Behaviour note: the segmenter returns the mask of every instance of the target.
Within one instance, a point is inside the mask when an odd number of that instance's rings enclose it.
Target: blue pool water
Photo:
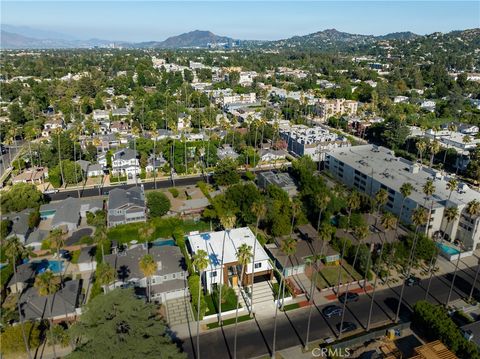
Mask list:
[[[173,246],[175,245],[175,241],[172,239],[167,239],[163,240],[157,240],[152,242],[152,246]]]
[[[52,271],[54,273],[58,273],[62,272],[63,268],[63,261],[55,260],[44,260],[40,261],[31,262],[34,267],[37,274],[45,272],[48,269]]]
[[[443,252],[449,255],[455,255],[460,253],[460,251],[454,248],[449,246],[442,243],[437,243],[437,245],[440,249]]]

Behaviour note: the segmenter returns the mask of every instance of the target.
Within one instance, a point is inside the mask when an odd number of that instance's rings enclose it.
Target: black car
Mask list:
[[[330,318],[333,316],[339,316],[341,315],[343,311],[341,307],[334,305],[329,305],[322,310],[323,315],[328,318]]]
[[[337,329],[340,333],[343,333],[353,331],[357,329],[357,325],[352,322],[344,322],[342,327],[340,331],[340,324],[342,323],[339,323],[336,325]]]
[[[359,300],[359,295],[355,293],[349,292],[345,293],[344,293],[338,297],[338,298],[341,303],[345,303],[346,299],[349,302],[354,301],[354,302]]]
[[[415,276],[411,276],[407,278],[405,282],[407,286],[414,286],[419,284],[421,279]]]

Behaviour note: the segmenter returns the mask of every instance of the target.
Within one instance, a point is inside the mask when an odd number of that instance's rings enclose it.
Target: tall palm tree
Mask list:
[[[138,233],[140,237],[140,238],[144,238],[146,241],[146,250],[148,253],[149,246],[149,242],[155,232],[156,227],[155,227],[153,223],[149,223],[147,222],[138,229]]]
[[[104,255],[105,255],[104,251],[104,247],[107,242],[108,237],[107,233],[107,229],[105,225],[101,226],[98,226],[95,231],[94,238],[97,245],[97,248],[100,247],[102,252],[102,262],[104,262]]]
[[[377,264],[377,268],[375,272],[375,276],[372,295],[370,303],[369,313],[366,330],[368,331],[370,329],[372,310],[373,310],[373,306],[378,280],[382,266],[382,257],[387,237],[387,232],[396,228],[398,223],[397,219],[394,215],[388,212],[383,215],[381,220],[381,224],[384,229],[383,234],[384,234],[383,239],[381,243],[381,246]]]
[[[400,188],[400,192],[402,195],[402,199],[400,211],[398,219],[400,219],[396,222],[395,231],[395,239],[398,240],[398,232],[399,224],[402,219],[403,210],[404,208],[404,204],[406,200],[411,194],[413,190],[413,185],[408,182],[404,182]]]
[[[115,269],[105,262],[103,262],[98,264],[95,275],[96,276],[96,280],[99,282],[100,286],[105,287],[107,293],[108,291],[108,285],[114,281],[115,277]]]
[[[14,236],[6,240],[4,250],[5,255],[12,261],[13,269],[16,285],[16,291],[19,296],[19,298],[17,301],[17,308],[21,327],[22,335],[25,346],[29,359],[32,358],[28,342],[25,331],[23,317],[21,313],[20,300],[20,295],[18,287],[17,270],[16,262],[18,258],[23,256],[26,250],[24,246],[20,241],[18,237]]]
[[[198,250],[193,256],[193,261],[192,263],[199,273],[199,280],[198,284],[199,288],[198,290],[197,313],[197,336],[196,345],[197,355],[197,359],[200,358],[200,344],[199,337],[200,323],[201,303],[200,298],[201,300],[202,284],[202,278],[203,274],[209,263],[208,259],[208,255],[206,251],[202,250]]]
[[[146,278],[147,282],[147,299],[150,303],[151,299],[151,277],[156,273],[157,269],[157,264],[154,259],[152,255],[148,254],[147,254],[143,256],[139,262],[139,267],[143,274]]]
[[[260,221],[265,217],[266,213],[266,206],[263,200],[259,200],[252,204],[252,213],[257,217],[256,224],[256,229],[255,236],[256,240],[254,242],[253,252],[252,265],[252,272],[251,285],[250,296],[251,300],[250,307],[250,316],[252,317],[254,313],[254,306],[253,302],[254,298],[253,299],[254,289],[255,265],[255,257],[258,233]]]
[[[473,217],[478,217],[480,214],[480,202],[476,200],[471,200],[467,205],[466,209],[466,213],[473,219]],[[480,271],[480,263],[479,263],[471,289],[469,295],[469,301],[471,301],[476,282]],[[477,229],[477,220],[476,218],[474,219],[475,223],[474,228],[472,232],[474,234],[471,236],[475,236]]]
[[[450,207],[445,210],[445,216],[447,220],[447,226],[458,218],[459,212],[457,207]],[[458,257],[456,263],[453,277],[448,296],[445,305],[449,305],[448,304],[450,300],[453,289],[453,288],[457,273],[459,264],[461,257],[461,253],[459,250]]]
[[[448,125],[448,130],[451,132],[455,132],[457,131],[457,127],[456,125],[452,123],[453,124]],[[446,158],[449,147],[449,145],[447,142],[447,147],[445,151],[444,152],[443,163],[443,167],[445,167]]]
[[[426,224],[428,220],[428,214],[424,207],[419,207],[414,210],[412,217],[412,221],[415,226],[415,233],[409,256],[407,267],[406,277],[402,284],[398,305],[395,318],[395,322],[398,322],[405,286],[406,279],[410,276],[411,268],[414,258],[416,245],[418,237],[418,234],[420,227]]]
[[[441,147],[439,141],[437,140],[433,140],[429,145],[429,151],[431,155],[430,160],[430,167],[432,167],[433,166],[434,156],[439,152]]]
[[[355,228],[354,234],[358,241],[352,265],[353,271],[355,268],[360,248],[363,244],[363,242],[368,236],[370,232],[368,226],[361,226]],[[339,336],[341,336],[343,327],[344,319],[345,312],[348,299],[349,287],[351,282],[350,280],[347,284],[345,292],[345,298],[343,302],[343,307],[340,325],[339,332]],[[355,279],[352,275],[352,280],[356,280]],[[365,271],[369,270],[365,267]]]
[[[150,124],[151,135],[154,139],[153,154],[153,168],[154,184],[154,188],[157,189],[156,176],[156,170],[155,166],[156,158],[157,153],[156,155],[157,134],[157,123],[154,121],[153,120]]]
[[[77,169],[76,156],[76,147],[78,135],[75,129],[75,128],[70,132],[69,137],[72,142],[73,142],[74,156],[73,160],[74,164],[74,172],[77,190],[77,193],[79,199],[80,197],[80,191],[78,185]]]
[[[416,143],[416,145],[417,151],[419,155],[420,159],[420,162],[423,166],[423,154],[425,151],[427,147],[427,145],[425,141],[421,140]]]
[[[375,227],[377,224],[378,219],[380,216],[381,208],[387,203],[388,199],[388,193],[385,189],[381,189],[376,193],[375,197],[375,201],[377,205],[377,215],[375,219]]]
[[[48,297],[49,295],[54,294],[58,290],[58,286],[55,280],[53,273],[51,271],[47,271],[35,277],[34,287],[38,289],[38,292],[40,296]],[[53,322],[51,316],[49,319],[49,328],[50,334],[53,338]],[[56,343],[52,342],[52,346],[54,358],[57,358],[55,344]],[[51,303],[51,309],[52,311],[54,301],[52,298]],[[48,303],[47,299],[45,301],[45,307]]]
[[[136,139],[139,135],[140,133],[140,129],[139,131],[138,127],[132,127],[132,129],[131,131],[134,143],[134,150],[135,156],[137,156],[136,145]],[[138,186],[137,171],[137,164],[135,164],[135,175],[134,173],[135,179],[135,186]]]
[[[352,192],[350,196],[346,199],[347,203],[348,219],[347,224],[348,222],[347,228],[347,232],[350,228],[350,221],[352,212],[360,207],[360,197],[357,192]],[[343,242],[342,250],[340,258],[340,263],[338,272],[337,287],[337,296],[340,290],[340,284],[342,273],[342,266],[341,264],[343,260],[345,254],[346,246],[347,241],[345,239]]]
[[[432,210],[434,201],[433,201],[432,197],[436,190],[436,188],[432,180],[428,179],[422,188],[424,194],[426,195],[424,205],[425,206],[428,200],[432,199],[429,209],[427,223],[425,233],[428,237]]]
[[[294,228],[295,221],[296,217],[299,213],[301,208],[301,202],[297,199],[293,199],[291,203],[292,215],[291,225],[290,236],[292,235]]]
[[[246,266],[249,264],[252,257],[252,247],[244,243],[238,248],[237,255],[237,260],[241,267],[240,275],[240,279],[238,287],[239,287],[239,296],[241,295],[241,291],[243,283],[244,274],[246,270]],[[234,343],[234,358],[238,357],[237,356],[237,337],[238,319],[239,301],[238,297],[236,308],[235,326]],[[253,276],[253,270],[252,273]]]
[[[315,204],[318,208],[319,212],[317,223],[317,233],[320,229],[320,225],[321,219],[323,213],[326,209],[331,200],[329,196],[323,193],[317,193],[315,196]]]
[[[62,185],[65,185],[65,181],[63,169],[61,151],[61,135],[63,131],[64,130],[60,127],[59,127],[54,130],[54,133],[57,137],[58,154],[59,160],[59,165],[61,176],[62,181]]]
[[[224,216],[220,217],[220,221],[224,229],[224,234],[222,242],[222,250],[220,270],[221,272],[219,277],[220,277],[218,285],[218,310],[219,314],[218,319],[220,325],[222,322],[222,312],[221,308],[222,300],[222,294],[221,286],[226,285],[224,275],[224,254],[225,242],[227,233],[235,226],[236,220],[236,216],[230,213],[226,213]]]
[[[275,359],[276,351],[275,346],[276,348],[276,334],[277,324],[278,310],[280,303],[280,296],[282,292],[282,285],[285,286],[285,269],[290,259],[290,256],[296,252],[296,248],[297,244],[296,240],[290,237],[291,238],[284,239],[281,244],[281,250],[285,255],[285,261],[282,267],[282,271],[280,274],[281,278],[280,283],[278,290],[276,303],[275,307],[274,324],[274,328],[272,350],[272,359]],[[283,298],[282,296],[282,307],[283,305]]]
[[[51,246],[55,249],[57,256],[58,259],[60,259],[60,249],[64,247],[65,243],[65,237],[63,232],[61,228],[56,228],[49,233],[48,239],[50,242]],[[63,282],[62,274],[60,274],[62,280],[62,284]]]

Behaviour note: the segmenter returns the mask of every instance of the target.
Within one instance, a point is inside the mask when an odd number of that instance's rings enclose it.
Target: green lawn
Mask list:
[[[209,223],[201,221],[196,222],[191,220],[183,220],[176,218],[155,218],[148,221],[156,228],[151,238],[148,238],[150,240],[158,238],[171,238],[176,230],[181,229],[187,234],[192,231],[208,231],[210,227]],[[131,224],[119,225],[108,230],[108,237],[110,240],[114,240],[120,243],[127,243],[133,240],[136,240],[143,243],[147,238],[139,238],[139,229],[146,225],[143,223],[129,223]]]
[[[298,303],[294,303],[292,304],[286,305],[283,307],[283,311],[287,311],[295,309],[300,308],[300,305]]]
[[[243,316],[238,317],[238,323],[249,320],[253,319],[248,314]],[[234,324],[235,324],[235,318],[231,318],[223,321],[223,326]],[[218,328],[219,326],[218,322],[213,322],[215,323],[211,323],[207,324],[208,329]]]
[[[322,268],[320,272],[317,276],[316,283],[317,281],[317,287],[321,289],[326,288],[337,285],[338,281],[338,277],[339,267],[337,266],[327,266]],[[353,268],[348,264],[344,263],[341,273],[341,282],[344,283],[351,281],[351,273],[356,280],[362,279],[359,273],[353,270]]]
[[[217,309],[218,307],[218,297],[210,294],[205,296],[205,300],[207,305],[207,311],[204,315],[209,315],[218,313]],[[237,299],[236,296],[234,296],[228,295],[224,300],[226,301],[221,305],[222,309],[222,312],[224,312],[237,309],[236,308],[237,303]],[[241,308],[241,305],[239,305],[239,308]]]

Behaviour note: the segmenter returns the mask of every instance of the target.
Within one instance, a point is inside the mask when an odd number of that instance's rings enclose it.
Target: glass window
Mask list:
[[[217,271],[212,271],[211,273],[211,277],[216,277],[217,275]]]
[[[255,268],[261,268],[262,263],[255,263]]]

